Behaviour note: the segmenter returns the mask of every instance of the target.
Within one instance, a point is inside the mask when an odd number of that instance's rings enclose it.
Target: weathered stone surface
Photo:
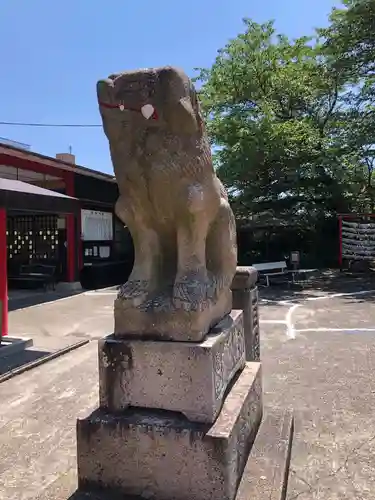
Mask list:
[[[287,491],[293,436],[294,426],[294,420],[292,411],[278,411],[274,410],[266,414],[261,424],[252,449],[245,467],[235,500],[262,500],[266,498],[269,500],[285,500]]]
[[[251,347],[249,346],[247,359],[253,361],[261,361],[260,346],[260,338],[259,315],[259,299],[258,288],[256,287],[250,290],[250,296],[251,320],[252,338],[251,343]],[[245,329],[245,341],[247,347],[246,333]],[[245,317],[244,320],[245,323]]]
[[[247,363],[229,393],[218,417],[213,425],[193,423],[173,412],[130,409],[117,415],[98,410],[85,419],[77,421],[79,487],[83,489],[100,487],[117,492],[162,500],[233,500],[250,450],[260,422],[262,413],[261,368],[259,363]]]
[[[231,311],[232,307],[232,294],[229,289],[222,291],[216,302],[207,303],[203,309],[195,311],[176,310],[170,297],[166,296],[160,303],[160,310],[155,306],[150,309],[144,310],[142,306],[138,307],[130,307],[120,298],[115,299],[114,322],[114,336],[119,337],[145,339],[201,342],[209,330]]]
[[[245,344],[243,324],[243,311],[233,310],[230,315],[226,316],[209,334],[202,343],[163,341],[129,340],[119,339],[111,335],[99,341],[100,406],[111,411],[119,411],[131,406],[169,410],[182,412],[190,421],[213,423],[219,412],[229,383],[235,375],[245,364]]]
[[[258,303],[258,289],[256,285],[257,277],[257,271],[250,266],[237,267],[237,271],[232,283],[233,301],[233,309],[242,309],[244,313],[244,327],[246,351],[246,361],[260,361],[260,339],[259,326]]]
[[[258,277],[258,273],[256,269],[250,266],[237,266],[235,275],[233,279],[231,287],[233,291],[238,290],[250,289],[256,286],[256,284]]]
[[[115,304],[115,335],[144,337],[201,342],[207,331],[231,311],[231,295],[230,286],[235,273],[237,257],[235,220],[224,189],[213,168],[210,149],[195,89],[183,71],[172,67],[164,67],[120,73],[98,82],[97,88],[99,107],[109,145],[120,194],[115,211],[132,233],[135,250],[135,264],[128,281],[121,289]]]

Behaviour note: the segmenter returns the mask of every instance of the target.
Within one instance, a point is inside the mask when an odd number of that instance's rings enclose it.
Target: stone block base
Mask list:
[[[190,422],[181,415],[172,412],[132,409],[116,414],[98,410],[85,419],[77,421],[77,448],[79,489],[103,489],[114,494],[131,495],[160,500],[233,500],[248,456],[262,417],[261,367],[259,363],[247,363],[230,390],[217,419],[213,425]]]
[[[0,334],[0,358],[5,357],[19,353],[23,351],[28,347],[33,346],[33,340],[30,338],[14,338],[7,336],[1,337],[1,331]]]
[[[202,343],[116,339],[112,334],[99,342],[100,407],[115,412],[131,406],[182,412],[190,421],[213,423],[221,408],[227,387],[236,374],[245,364],[245,343],[243,323],[243,312],[235,309],[213,329]]]

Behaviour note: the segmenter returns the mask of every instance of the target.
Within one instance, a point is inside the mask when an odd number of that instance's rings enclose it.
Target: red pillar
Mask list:
[[[75,220],[74,215],[70,214],[67,217],[67,282],[75,282],[75,260],[76,262],[75,255],[76,255],[75,248],[76,241],[75,234]]]
[[[80,272],[83,266],[83,256],[82,235],[82,228],[81,215],[80,213],[77,217],[77,227],[78,247],[78,269]]]
[[[0,208],[0,301],[2,301],[2,330],[0,333],[0,337],[8,335],[8,300],[7,277],[7,239],[6,232],[7,220],[6,211],[4,208]]]
[[[76,258],[77,254],[76,247],[76,240],[75,217],[72,213],[67,216],[67,282],[74,282],[76,279]],[[66,195],[74,197],[74,172],[68,172],[65,178],[66,188]]]

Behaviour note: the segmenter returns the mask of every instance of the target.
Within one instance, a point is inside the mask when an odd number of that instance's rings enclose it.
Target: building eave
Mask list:
[[[113,175],[100,172],[75,164],[73,165],[62,160],[18,148],[8,145],[0,144],[0,155],[15,157],[27,161],[32,161],[49,167],[76,173],[103,180],[110,182],[116,183],[116,179]]]

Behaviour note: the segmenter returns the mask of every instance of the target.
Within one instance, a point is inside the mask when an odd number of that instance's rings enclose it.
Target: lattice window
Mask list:
[[[58,240],[57,215],[41,215],[33,216],[27,215],[23,216],[10,216],[7,220],[7,235],[8,259],[15,259],[21,262],[25,262],[45,260],[58,260]]]

